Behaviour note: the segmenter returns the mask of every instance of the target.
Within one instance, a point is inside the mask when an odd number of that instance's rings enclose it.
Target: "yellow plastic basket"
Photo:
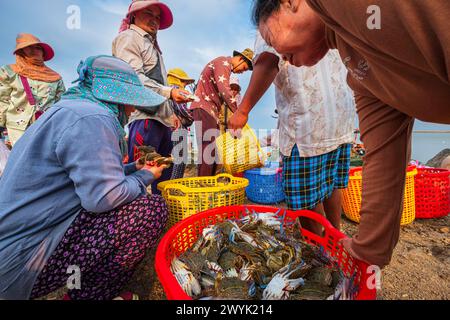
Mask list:
[[[343,191],[343,209],[346,216],[351,220],[358,223],[360,222],[361,199],[362,189],[362,167],[351,169],[348,188]],[[401,225],[406,225],[412,223],[415,219],[415,197],[414,178],[418,173],[417,169],[412,169],[407,172],[403,210],[401,221]]]
[[[248,179],[234,177],[228,174],[223,174],[213,177],[209,177],[187,178],[163,182],[158,185],[158,187],[166,201],[169,211],[169,228],[177,223],[197,213],[205,211],[213,208],[225,206],[240,205],[244,204],[245,198],[245,190],[249,183]]]
[[[232,175],[256,168],[264,166],[265,160],[265,155],[261,148],[259,141],[254,131],[247,125],[242,129],[240,138],[236,139],[228,132],[221,135],[216,139],[217,153],[219,163],[223,164],[225,171]]]

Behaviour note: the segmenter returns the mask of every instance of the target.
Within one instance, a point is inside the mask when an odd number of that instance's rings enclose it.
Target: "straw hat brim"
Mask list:
[[[187,83],[188,85],[191,84],[195,83],[195,80],[190,78],[185,78],[178,76],[174,74],[169,73],[168,75],[178,79]]]
[[[246,56],[242,53],[238,51],[234,51],[233,54],[234,56],[238,56],[238,55],[244,58],[244,60],[248,63],[249,69],[249,70],[253,70],[253,64],[252,60],[251,60]]]
[[[151,0],[147,0],[149,1],[139,1],[133,2],[128,13],[128,16],[138,11],[140,11],[149,7],[153,5],[155,5],[159,7],[161,11],[161,16],[160,25],[159,29],[162,30],[166,29],[172,26],[173,22],[173,16],[172,12],[168,6],[163,3]]]
[[[44,61],[47,61],[52,60],[55,54],[53,48],[49,45],[48,44],[36,41],[31,41],[29,42],[22,43],[18,45],[17,45],[13,54],[15,55],[18,51],[23,49],[34,45],[38,45],[43,49],[44,53]]]

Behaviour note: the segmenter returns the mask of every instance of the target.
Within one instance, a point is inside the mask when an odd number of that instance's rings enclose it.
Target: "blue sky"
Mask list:
[[[121,21],[131,0],[1,0],[0,20],[1,28],[0,40],[3,46],[0,52],[0,65],[14,63],[13,51],[16,35],[21,32],[33,33],[53,46],[56,52],[56,58],[48,64],[62,74],[67,87],[71,86],[71,82],[77,78],[75,69],[80,60],[92,55],[110,54],[112,41],[116,35]],[[193,77],[197,80],[203,68],[210,60],[222,55],[231,55],[234,49],[253,48],[256,31],[251,22],[251,8],[252,0],[165,0],[174,13],[174,24],[170,29],[159,32],[159,40],[164,56],[166,68],[182,67]],[[275,106],[274,90],[272,87],[251,114],[250,125],[256,129],[270,129],[276,127],[276,121],[272,117]],[[70,30],[65,26],[69,15],[66,9],[71,5],[77,5],[81,10],[81,28],[77,30]],[[432,144],[433,148],[423,158],[445,147],[450,147],[450,135],[446,134],[437,142]],[[417,122],[416,129],[429,130],[450,130],[450,126]],[[245,91],[249,81],[250,72],[240,76],[241,85]],[[422,147],[415,147],[417,155],[423,154]]]
[[[48,64],[62,75],[67,87],[71,86],[71,82],[76,78],[76,67],[81,59],[92,55],[103,54],[111,54],[111,44],[117,33],[120,23],[128,8],[130,0],[41,0],[37,1],[23,0],[1,0],[1,23],[2,32],[0,36],[2,47],[0,54],[0,65],[14,63],[13,51],[16,35],[21,32],[33,33],[43,41],[52,45],[57,56]],[[180,67],[187,71],[193,78],[198,79],[203,67],[211,60],[219,56],[232,54],[235,49],[243,50],[247,47],[253,48],[256,31],[251,22],[251,0],[167,0],[163,1],[170,6],[174,15],[174,25],[169,29],[160,31],[158,36],[167,69]],[[259,104],[250,121],[250,125],[256,128],[276,128],[276,121],[272,117],[275,106],[273,87]],[[66,26],[66,20],[70,17],[66,9],[71,5],[77,5],[81,10],[81,28],[77,30],[69,30]],[[241,85],[245,90],[250,78],[250,72],[240,76]]]

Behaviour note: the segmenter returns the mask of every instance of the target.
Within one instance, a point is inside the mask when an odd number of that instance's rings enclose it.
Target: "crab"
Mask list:
[[[207,261],[203,255],[202,255],[198,252],[190,251],[186,251],[181,255],[177,258],[183,263],[188,266],[188,268],[193,274],[196,278],[200,278],[200,272],[204,269],[205,269]]]
[[[255,233],[254,236],[255,240],[258,244],[259,246],[265,250],[276,251],[281,249],[285,247],[285,244],[280,241],[273,236],[263,231],[258,229]]]
[[[139,156],[139,161],[138,159],[139,164],[143,165],[147,162],[151,162],[155,160],[157,158],[162,156],[158,153],[157,153],[155,148],[150,146],[140,146],[139,148],[138,146]]]
[[[236,227],[239,228],[235,222],[233,221],[228,220],[223,222],[222,222],[217,225],[218,230],[222,233],[224,237],[229,238],[229,237],[231,233],[232,229]]]
[[[222,234],[218,230],[217,228],[213,227],[208,227],[203,230],[202,235],[197,241],[192,248],[192,251],[196,252],[200,252],[208,261],[213,262],[217,262],[220,255],[220,252],[223,240]]]
[[[221,298],[246,300],[250,299],[253,294],[253,291],[251,287],[247,282],[240,279],[236,277],[231,278],[223,277],[219,275],[216,280],[215,287],[215,293],[217,297]]]
[[[302,286],[296,291],[290,294],[290,300],[325,300],[334,292],[332,287],[322,285],[318,283],[310,282],[306,280],[304,286]]]
[[[289,293],[296,290],[300,286],[305,284],[304,278],[290,279],[290,276],[294,273],[298,271],[303,267],[304,263],[299,265],[290,264],[279,270],[273,277],[263,292],[263,300],[287,300],[289,297]]]
[[[270,252],[266,250],[265,255],[266,253],[267,259],[266,265],[272,272],[276,272],[290,263],[293,259],[295,255],[295,251],[292,247],[286,246],[286,247],[275,252]]]
[[[240,270],[239,273],[239,278],[244,281],[255,284],[255,290],[257,284],[261,289],[261,287],[265,288],[271,279],[271,273],[269,269],[260,263],[252,264],[250,262],[246,262]]]
[[[263,253],[259,250],[255,250],[255,248],[251,245],[245,242],[238,242],[236,243],[231,243],[228,245],[228,249],[235,254],[241,256],[247,261],[251,262],[253,264],[260,263],[265,265],[265,261],[266,259]]]
[[[335,290],[334,294],[333,294],[326,300],[354,300],[356,296],[358,289],[358,288],[355,284],[355,280],[356,274],[353,274],[353,276],[349,278],[345,277],[343,273],[341,273],[340,276],[340,280]]]
[[[224,271],[222,267],[217,263],[216,262],[206,261],[206,264],[207,268],[211,274],[216,275],[220,273],[224,273]]]
[[[198,297],[201,293],[201,288],[200,284],[191,271],[190,271],[188,266],[184,263],[176,258],[171,262],[171,270],[180,285],[186,294],[193,298]]]
[[[237,266],[239,263],[239,256],[234,253],[230,251],[224,251],[226,252],[222,253],[218,261],[220,266],[224,271],[225,278],[226,277],[237,277],[238,275],[237,270]]]
[[[250,212],[247,208],[246,210],[247,214],[248,215],[241,219],[241,223],[247,224],[251,224],[260,221],[265,225],[273,229],[273,230],[280,231],[282,228],[282,224],[283,226],[282,219],[284,218],[280,218],[279,213],[281,212],[281,208],[278,212],[274,213],[270,212],[262,213],[258,213],[254,211],[254,210]]]
[[[332,285],[333,281],[333,274],[331,269],[327,267],[318,267],[311,270],[306,277],[307,282],[314,282],[320,284],[318,285],[326,286],[330,287]]]
[[[236,237],[251,245],[253,247],[257,249],[262,249],[262,248],[258,243],[253,236],[246,232],[242,231],[236,223],[233,223],[234,225],[232,229],[230,231],[229,238],[230,242],[235,243],[237,243],[235,241]]]
[[[144,165],[148,162],[155,162],[158,166],[165,165],[172,165],[174,161],[173,157],[163,157],[158,153],[157,153],[155,148],[150,146],[141,146],[139,147],[138,148],[139,154],[139,158],[138,162],[140,165]]]

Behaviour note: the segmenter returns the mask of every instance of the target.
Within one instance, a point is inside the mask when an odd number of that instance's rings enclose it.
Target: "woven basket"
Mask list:
[[[262,168],[260,169],[254,169],[245,172],[244,177],[249,180],[249,185],[246,190],[247,198],[253,202],[261,204],[274,204],[282,202],[285,200],[285,194],[283,190],[283,185],[282,168]]]
[[[348,188],[343,191],[343,207],[345,215],[351,220],[358,223],[360,222],[360,218],[362,186],[362,167],[350,169],[350,175]],[[401,225],[406,225],[412,223],[415,219],[415,201],[414,178],[417,173],[417,169],[414,168],[410,168],[407,173],[404,198],[403,211],[401,221]]]
[[[249,183],[247,179],[234,177],[227,174],[223,174],[213,177],[187,178],[167,181],[160,183],[158,187],[166,201],[169,211],[169,219],[168,223],[169,227],[199,212],[218,207],[244,204],[245,198],[245,189]]]
[[[259,141],[254,131],[247,125],[242,129],[240,138],[236,139],[228,132],[221,135],[216,139],[216,144],[218,159],[219,163],[223,164],[225,171],[232,175],[263,166],[265,162],[265,155],[261,148]]]
[[[228,219],[235,220],[240,219],[245,216],[251,211],[262,212],[278,212],[279,216],[284,218],[284,228],[290,228],[297,217],[313,220],[323,226],[325,231],[323,237],[321,237],[307,230],[303,229],[301,231],[307,242],[313,245],[322,247],[327,253],[337,261],[340,268],[344,274],[348,277],[355,275],[355,282],[359,289],[355,299],[360,300],[376,300],[376,290],[373,286],[369,286],[372,282],[373,273],[367,264],[352,257],[344,248],[341,241],[346,236],[333,227],[326,218],[316,213],[308,211],[298,211],[280,210],[280,208],[259,206],[233,206],[213,209],[200,213],[185,220],[172,227],[164,236],[159,245],[156,253],[155,264],[155,268],[159,279],[169,300],[192,300],[183,290],[175,277],[170,270],[170,266],[173,258],[183,253],[195,243],[205,227],[222,222]]]
[[[415,178],[416,211],[416,218],[423,219],[446,217],[450,212],[450,171],[445,169],[423,168],[419,168],[418,173]]]

